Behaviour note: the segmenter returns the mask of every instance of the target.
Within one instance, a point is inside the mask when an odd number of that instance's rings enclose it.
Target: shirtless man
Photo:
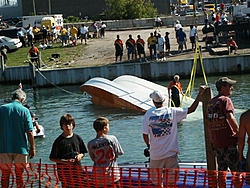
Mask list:
[[[250,109],[249,109],[240,116],[240,122],[238,138],[238,143],[239,157],[239,161],[240,161],[244,160],[243,149],[244,151],[245,142],[245,138],[247,132],[248,138],[247,143],[249,144],[247,145],[250,146],[250,138],[249,140],[250,132]],[[246,159],[246,171],[249,172],[250,170],[250,150],[248,146],[248,148]],[[250,182],[247,183],[250,184]]]

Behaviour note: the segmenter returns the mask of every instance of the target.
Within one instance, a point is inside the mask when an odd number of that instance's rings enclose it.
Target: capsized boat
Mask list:
[[[92,78],[79,87],[82,92],[83,92],[84,96],[90,99],[94,104],[98,105],[118,108],[138,111],[140,112],[144,112],[153,107],[154,107],[152,100],[149,96],[154,90],[158,90],[165,94],[166,99],[170,99],[169,98],[167,88],[158,84],[134,76],[128,75],[123,75],[111,81],[107,79],[99,77]],[[189,97],[183,97],[180,93],[180,98],[183,98],[182,103],[182,107],[189,107],[192,103],[195,100]],[[165,99],[164,105],[169,106],[170,101]]]

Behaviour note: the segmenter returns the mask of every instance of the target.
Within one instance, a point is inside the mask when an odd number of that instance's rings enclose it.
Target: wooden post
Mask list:
[[[209,132],[208,127],[208,119],[206,118],[207,114],[206,112],[209,101],[213,96],[212,91],[210,87],[207,87],[202,96],[203,110],[204,129],[205,139],[206,152],[207,168],[209,170],[216,170],[216,164],[215,155],[211,144]]]
[[[203,110],[204,129],[205,144],[206,150],[206,156],[208,175],[208,183],[209,187],[217,187],[217,173],[213,170],[217,170],[217,165],[215,153],[212,147],[208,126],[208,119],[206,118],[207,114],[207,106],[209,102],[209,100],[214,96],[210,87],[207,87],[204,92],[202,96]]]
[[[29,61],[29,65],[31,74],[31,79],[33,88],[36,88],[36,74],[35,67],[33,63],[34,62]]]

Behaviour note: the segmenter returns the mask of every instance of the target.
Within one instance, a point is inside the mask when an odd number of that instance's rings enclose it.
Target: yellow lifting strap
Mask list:
[[[202,58],[202,56],[201,49],[197,40],[196,39],[196,44],[194,56],[194,61],[193,66],[191,71],[190,80],[186,91],[184,96],[186,96],[186,95],[190,97],[192,97],[192,93],[194,86],[195,77],[197,65],[197,61],[198,57],[201,65],[201,67],[202,71],[206,87],[208,85],[206,76],[203,63]]]

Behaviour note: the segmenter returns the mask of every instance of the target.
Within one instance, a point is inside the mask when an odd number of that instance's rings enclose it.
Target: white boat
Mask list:
[[[89,80],[80,86],[80,90],[84,93],[85,96],[91,99],[94,104],[99,105],[124,109],[134,110],[144,112],[153,107],[154,107],[152,100],[149,96],[154,90],[158,90],[165,94],[166,99],[169,99],[167,88],[163,86],[154,83],[134,76],[128,75],[123,75],[111,81],[107,79],[98,77],[93,78]],[[189,107],[192,103],[195,100],[189,97],[183,97],[180,93],[180,97],[182,100],[182,107]],[[170,101],[165,99],[164,105],[169,106]]]
[[[40,132],[37,132],[36,126],[34,126],[33,133],[34,138],[45,138],[45,130],[43,126],[42,125],[38,125],[40,130]]]

